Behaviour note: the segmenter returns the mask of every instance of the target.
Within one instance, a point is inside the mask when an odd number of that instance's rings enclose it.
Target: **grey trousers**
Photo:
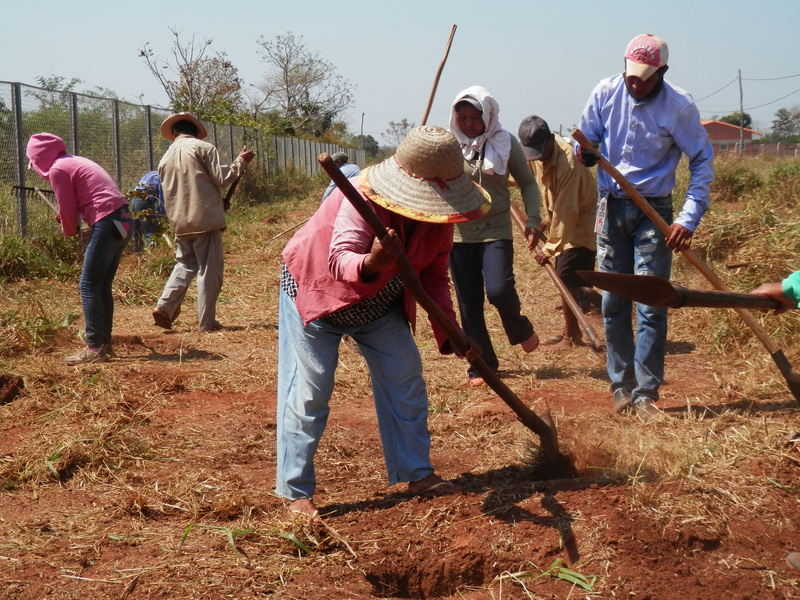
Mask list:
[[[157,304],[172,320],[178,315],[187,290],[192,280],[197,276],[197,304],[199,329],[204,330],[214,329],[216,318],[216,303],[222,287],[224,266],[222,236],[222,230],[203,233],[177,236],[176,263]]]

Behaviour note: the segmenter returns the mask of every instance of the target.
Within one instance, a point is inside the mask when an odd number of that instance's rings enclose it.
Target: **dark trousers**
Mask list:
[[[521,314],[521,304],[516,290],[513,269],[513,244],[510,239],[481,243],[455,243],[450,255],[450,268],[458,302],[462,327],[466,335],[474,340],[483,350],[482,358],[493,371],[497,372],[499,365],[485,321],[484,296],[497,309],[509,343],[514,346],[526,340],[533,334],[534,329],[529,319]],[[480,376],[470,368],[468,372],[470,377]]]

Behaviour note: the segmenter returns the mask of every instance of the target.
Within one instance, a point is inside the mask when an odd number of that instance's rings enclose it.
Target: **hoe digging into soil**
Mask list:
[[[575,317],[583,331],[587,336],[590,342],[590,347],[594,355],[599,358],[603,359],[604,348],[594,329],[585,317],[578,304],[560,278],[552,265],[548,262],[543,266],[551,280],[557,288],[564,302]],[[512,203],[510,210],[512,219],[520,230],[524,237],[525,231],[525,218],[521,212]],[[540,248],[536,247],[533,251],[541,252]],[[587,282],[591,283],[587,278]]]

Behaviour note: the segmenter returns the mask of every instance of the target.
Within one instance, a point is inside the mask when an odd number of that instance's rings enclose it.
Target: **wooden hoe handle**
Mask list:
[[[478,358],[470,363],[487,383],[515,413],[520,421],[541,438],[541,446],[546,456],[554,462],[559,462],[558,445],[554,425],[546,422],[527,407],[499,378],[482,359]],[[447,316],[425,291],[407,256],[402,252],[397,261],[397,267],[405,287],[428,314],[448,335],[453,345],[464,357],[469,347],[469,342],[463,333]],[[327,153],[319,154],[318,161],[336,185],[356,209],[378,239],[383,239],[387,234],[386,228],[369,205],[336,165]]]

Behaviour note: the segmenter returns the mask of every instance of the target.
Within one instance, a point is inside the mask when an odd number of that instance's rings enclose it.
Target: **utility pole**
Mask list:
[[[740,96],[740,120],[739,143],[739,154],[743,153],[744,147],[744,129],[743,122],[744,118],[743,103],[743,94],[742,87],[741,68],[738,71],[739,86]]]

